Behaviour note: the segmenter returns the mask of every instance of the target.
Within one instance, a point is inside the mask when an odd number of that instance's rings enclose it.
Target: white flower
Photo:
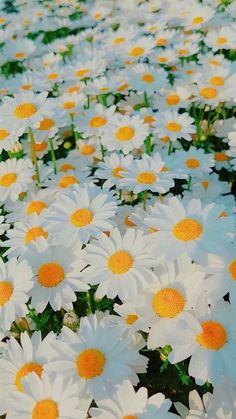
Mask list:
[[[31,160],[27,158],[17,160],[13,158],[0,163],[0,197],[1,201],[5,201],[8,199],[15,201],[19,198],[19,194],[22,192],[26,192],[29,184],[33,182],[32,177],[34,173],[33,166]]]

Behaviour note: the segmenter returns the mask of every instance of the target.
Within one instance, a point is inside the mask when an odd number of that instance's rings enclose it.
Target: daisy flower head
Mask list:
[[[88,137],[92,135],[102,135],[105,128],[106,124],[111,122],[115,111],[115,105],[108,108],[104,108],[101,104],[96,104],[98,105],[93,106],[83,114],[80,118],[77,128],[78,131],[83,133],[83,137]]]
[[[13,321],[18,317],[25,316],[28,311],[26,304],[29,299],[31,290],[33,286],[32,277],[32,271],[30,266],[26,260],[19,261],[15,258],[11,258],[8,262],[4,263],[2,259],[0,259],[0,271],[1,275],[0,288],[0,318],[1,326],[5,330],[9,330]]]
[[[60,171],[62,172],[56,174],[52,173],[49,177],[47,181],[44,182],[44,185],[50,187],[51,193],[56,195],[65,192],[66,190],[70,190],[70,188],[72,188],[76,185],[86,185],[92,178],[89,177],[91,171],[87,166],[79,170],[74,170]],[[64,168],[65,170],[65,165]]]
[[[87,410],[90,404],[90,401],[79,400],[77,386],[69,380],[65,381],[62,375],[53,373],[49,374],[43,372],[40,379],[35,372],[33,372],[23,379],[23,384],[24,392],[13,393],[9,399],[9,403],[11,406],[11,411],[7,415],[10,419],[14,419],[18,418],[23,419],[39,418],[52,419],[86,419],[87,415]]]
[[[58,200],[50,207],[50,212],[46,217],[46,223],[48,231],[52,236],[50,242],[53,244],[64,244],[66,247],[76,243],[86,244],[91,237],[98,237],[102,231],[109,231],[113,228],[113,224],[108,220],[115,215],[117,206],[116,199],[112,194],[91,185],[82,186],[76,185],[67,192],[61,193]],[[61,229],[62,222],[64,226],[63,232]]]
[[[88,285],[82,282],[79,278],[80,271],[84,266],[82,262],[79,262],[78,255],[78,248],[76,254],[76,258],[74,253],[67,254],[66,249],[61,246],[49,246],[45,240],[41,239],[29,246],[25,255],[25,259],[28,260],[32,268],[34,277],[34,286],[30,293],[32,297],[31,302],[32,307],[39,313],[43,312],[47,305],[49,303],[55,312],[63,308],[68,311],[74,309],[72,304],[76,299],[75,292],[86,291],[89,289]]]
[[[14,159],[9,159],[0,163],[0,198],[2,202],[8,200],[15,201],[19,198],[19,194],[27,191],[28,187],[33,181],[32,177],[34,173],[33,166],[31,160],[27,158],[17,160],[16,158],[12,158]]]
[[[213,170],[211,169],[214,165],[214,159],[212,155],[205,153],[203,149],[198,149],[192,146],[191,146],[188,151],[180,150],[176,150],[173,156],[172,169],[173,171],[178,168],[179,171],[190,176],[194,178],[201,178],[205,173],[209,173]]]
[[[156,153],[153,158],[145,154],[144,154],[141,159],[135,159],[132,164],[132,166],[125,167],[125,171],[121,180],[121,185],[128,190],[132,190],[137,193],[147,190],[151,190],[153,192],[166,193],[170,188],[174,186],[174,182],[172,177],[170,173],[163,172],[162,170],[165,164],[162,160],[160,155]]]
[[[8,151],[13,149],[14,145],[19,138],[19,132],[15,131],[12,127],[8,126],[7,127],[3,120],[2,122],[1,120],[0,127],[0,153],[4,150]]]
[[[164,204],[160,203],[155,203],[155,208],[151,215],[146,217],[144,221],[147,226],[156,228],[157,232],[150,236],[150,240],[153,241],[153,255],[162,253],[167,261],[172,261],[182,253],[187,253],[195,261],[203,264],[207,264],[207,252],[215,253],[220,252],[225,243],[228,239],[227,234],[232,230],[232,220],[227,217],[219,217],[220,213],[223,208],[213,203],[204,206],[199,199],[192,199],[186,202],[182,202],[176,197],[171,197]]]
[[[155,42],[152,36],[147,36],[139,38],[135,41],[131,41],[124,45],[124,48],[120,50],[120,54],[123,56],[124,62],[128,61],[135,62],[144,58],[150,55],[152,51],[152,50],[155,46]]]
[[[143,143],[149,133],[149,126],[143,122],[143,121],[138,115],[130,116],[117,116],[112,123],[108,125],[104,131],[101,141],[102,145],[107,148],[108,151],[120,150],[125,154],[127,154],[134,149],[140,147]]]
[[[219,50],[226,49],[235,49],[236,47],[236,39],[235,28],[233,27],[222,26],[222,27],[215,29],[213,29],[209,30],[204,40],[205,44],[213,50],[214,52]]]
[[[80,326],[77,334],[66,327],[63,328],[58,340],[55,344],[55,349],[58,354],[55,359],[48,363],[46,369],[52,371],[60,371],[64,373],[66,377],[70,377],[74,383],[78,383],[81,390],[87,397],[93,398],[96,402],[110,396],[116,391],[117,385],[121,384],[125,379],[130,379],[135,386],[139,381],[136,373],[141,373],[146,371],[147,359],[138,352],[131,337],[125,332],[123,328],[110,321],[109,315],[99,319],[98,313],[87,317],[82,317],[80,321]]]
[[[193,125],[194,121],[187,113],[178,114],[178,111],[163,111],[158,114],[157,120],[154,124],[155,128],[154,132],[156,132],[159,138],[165,137],[169,137],[171,141],[175,141],[179,139],[183,138],[188,141],[192,141],[191,134],[195,134],[196,130],[195,126]]]
[[[111,154],[104,157],[104,161],[98,163],[98,167],[96,171],[96,176],[100,179],[106,179],[102,187],[110,188],[114,186],[118,188],[121,187],[121,182],[124,177],[125,167],[131,167],[133,160],[133,156],[129,154],[125,156],[116,152],[111,153]]]
[[[167,74],[164,69],[160,69],[156,70],[153,66],[150,66],[146,64],[139,64],[132,68],[130,76],[131,84],[133,89],[140,93],[146,92],[147,95],[151,95],[156,92],[165,87],[168,83],[167,78]]]
[[[153,279],[153,274],[151,269],[155,264],[155,260],[150,255],[150,250],[145,241],[145,237],[141,231],[129,230],[122,236],[119,230],[116,228],[111,231],[109,238],[106,234],[101,234],[99,238],[99,244],[95,242],[88,244],[84,252],[83,259],[89,266],[82,273],[88,283],[92,285],[99,284],[96,294],[98,298],[102,298],[105,294],[109,298],[114,298],[118,295],[122,299],[126,299],[131,293],[136,292],[144,287],[149,282]]]
[[[158,393],[148,398],[147,389],[142,387],[136,392],[129,380],[125,380],[122,385],[119,386],[115,394],[111,397],[98,402],[98,408],[91,408],[89,412],[92,419],[121,419],[119,418],[134,419],[138,418],[143,419],[150,419],[154,417],[157,419],[173,419],[178,417],[176,415],[169,412],[168,411],[171,406],[171,401],[165,397],[162,393]]]

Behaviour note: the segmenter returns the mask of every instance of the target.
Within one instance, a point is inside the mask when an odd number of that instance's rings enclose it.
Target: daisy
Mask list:
[[[96,171],[96,177],[100,179],[105,179],[103,186],[109,188],[116,186],[117,188],[121,187],[121,181],[124,177],[125,167],[131,167],[133,160],[133,155],[128,155],[124,156],[115,152],[114,152],[109,155],[104,157],[104,162],[98,162],[98,168]]]
[[[23,381],[24,392],[13,393],[9,399],[9,403],[11,407],[10,412],[6,415],[10,419],[14,419],[18,418],[23,419],[39,418],[52,419],[85,419],[87,416],[87,410],[91,402],[79,399],[77,386],[71,382],[71,380],[65,382],[65,380],[60,374],[50,374],[42,373],[41,380],[34,372],[27,377]]]
[[[160,94],[156,95],[153,101],[153,107],[161,111],[164,111],[168,109],[175,110],[177,110],[181,108],[185,108],[189,105],[189,100],[188,100],[190,95],[188,89],[187,89],[183,86],[176,84],[170,89],[166,89]]]
[[[33,166],[31,160],[27,158],[17,160],[16,158],[12,158],[14,159],[9,159],[0,163],[0,198],[2,202],[3,202],[9,199],[12,201],[16,201],[18,198],[20,193],[27,191],[29,184],[33,182],[32,177],[34,173]]]
[[[91,237],[98,237],[102,231],[110,231],[113,227],[109,219],[110,218],[115,215],[117,205],[113,195],[92,186],[85,186],[83,187],[76,185],[67,192],[60,194],[60,198],[51,206],[50,213],[46,218],[47,230],[52,233],[51,242],[53,244],[64,244],[66,247],[76,243],[86,244]],[[62,222],[64,227],[61,231],[61,226]]]
[[[118,419],[122,418],[131,419],[137,418],[144,419],[150,419],[154,417],[157,419],[173,419],[178,417],[176,415],[169,412],[168,411],[171,406],[171,401],[165,397],[162,393],[158,393],[148,398],[147,388],[141,387],[136,393],[130,381],[126,380],[119,386],[115,394],[112,398],[106,398],[103,400],[98,402],[98,407],[89,410],[92,419],[98,418],[99,419]]]
[[[171,156],[173,160],[172,169],[173,171],[178,168],[179,171],[193,177],[194,178],[198,178],[203,176],[203,174],[211,172],[214,165],[214,160],[212,154],[206,154],[203,149],[197,149],[191,146],[188,151],[180,150],[175,151],[175,153]]]
[[[128,154],[132,150],[142,145],[149,132],[149,128],[147,124],[144,124],[142,119],[137,115],[133,116],[119,116],[110,124],[105,128],[103,135],[101,139],[101,143],[109,150],[107,151],[121,150],[124,154]]]
[[[78,248],[76,254],[76,259],[74,253],[68,255],[65,248],[61,246],[56,246],[50,247],[45,240],[42,239],[28,247],[25,258],[29,262],[32,268],[34,277],[34,286],[31,292],[32,299],[31,300],[32,307],[36,309],[39,313],[43,312],[47,305],[49,303],[53,310],[57,311],[63,308],[66,310],[72,310],[73,308],[72,302],[76,300],[75,292],[86,291],[90,288],[79,279],[80,270],[84,267],[83,263],[80,267],[78,256]]]
[[[220,29],[213,29],[209,30],[204,40],[205,44],[209,47],[214,51],[217,51],[223,49],[235,49],[236,47],[236,38],[235,31],[233,27],[222,26]]]
[[[15,130],[8,126],[7,128],[4,123],[5,122],[1,122],[0,125],[0,153],[4,150],[8,151],[13,149],[14,145],[19,138],[19,132],[15,131]]]
[[[121,50],[121,53],[124,58],[125,59],[133,61],[136,61],[150,55],[152,51],[152,50],[155,46],[155,42],[151,36],[145,36],[147,37],[142,37],[138,39],[135,41],[127,42],[124,46],[123,50]]]
[[[69,170],[65,172],[61,172],[55,175],[56,174],[51,174],[48,179],[48,180],[44,182],[44,185],[49,187],[51,191],[51,193],[56,194],[64,192],[69,189],[74,187],[76,185],[81,185],[86,184],[90,180],[89,176],[91,171],[88,167],[85,167],[81,170]]]
[[[102,233],[99,238],[99,243],[88,244],[82,257],[84,261],[90,265],[86,270],[82,272],[82,276],[90,285],[99,284],[96,294],[98,298],[102,298],[105,294],[109,298],[115,298],[117,294],[121,298],[127,298],[130,293],[136,292],[144,287],[146,283],[153,279],[153,274],[151,270],[155,263],[154,259],[149,256],[150,249],[146,244],[142,231],[128,230],[122,237],[118,229],[116,228],[111,231],[110,237]]]
[[[131,85],[133,89],[140,93],[146,92],[147,95],[151,95],[167,85],[167,75],[165,70],[161,69],[157,70],[153,67],[146,64],[139,64],[136,66],[132,67],[131,73],[130,75]]]
[[[178,112],[174,111],[163,111],[158,114],[157,120],[154,124],[155,128],[154,133],[155,131],[160,138],[167,136],[169,137],[171,141],[175,141],[178,139],[183,138],[188,141],[192,140],[191,134],[195,134],[196,130],[195,126],[193,125],[194,121],[187,113],[178,114]]]
[[[159,203],[155,203],[155,208],[151,215],[146,217],[144,221],[147,226],[156,228],[157,232],[151,235],[149,239],[153,241],[153,251],[163,255],[167,261],[172,261],[184,251],[191,256],[193,260],[206,265],[207,260],[206,252],[216,253],[222,250],[222,248],[227,240],[227,233],[232,230],[231,220],[227,217],[219,218],[220,213],[223,208],[218,206],[213,203],[204,206],[199,199],[192,199],[186,204],[176,197],[171,197],[165,204]]]
[[[47,365],[46,370],[60,371],[63,372],[65,377],[70,377],[74,383],[77,383],[86,396],[93,398],[96,402],[110,396],[116,391],[117,385],[122,383],[126,379],[130,379],[135,386],[139,381],[136,373],[141,373],[146,371],[147,359],[139,353],[135,347],[131,337],[127,335],[123,328],[110,322],[110,316],[106,316],[99,319],[99,313],[92,316],[81,318],[79,331],[76,333],[64,326],[58,340],[55,344],[55,349],[58,354],[55,360],[50,361]]]
[[[83,136],[87,137],[93,135],[102,135],[105,127],[108,122],[111,123],[112,121],[112,117],[115,111],[115,105],[108,108],[104,108],[101,104],[97,104],[84,113],[84,114],[79,120],[77,128],[78,132],[82,132]]]
[[[26,304],[30,295],[30,291],[33,287],[32,276],[32,271],[26,260],[18,261],[15,257],[5,264],[1,258],[0,261],[0,269],[1,277],[0,286],[0,320],[1,326],[6,330],[10,329],[12,322],[17,318],[15,317],[25,316],[28,311]]]
[[[44,211],[47,210],[51,203],[53,198],[50,191],[46,189],[41,189],[43,190],[35,191],[36,190],[31,191],[29,190],[25,199],[24,200],[6,204],[5,207],[8,213],[6,216],[7,221],[12,222],[10,223],[19,221],[23,222],[25,221],[34,214],[38,215],[43,214]]]
[[[170,188],[174,186],[174,182],[170,174],[162,171],[164,164],[159,154],[156,153],[153,158],[145,154],[144,154],[140,160],[134,160],[131,166],[126,167],[123,177],[120,184],[128,190],[132,190],[137,193],[147,190],[151,190],[153,192],[166,193]]]

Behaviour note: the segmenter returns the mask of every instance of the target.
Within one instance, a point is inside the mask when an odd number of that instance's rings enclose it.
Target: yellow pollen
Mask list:
[[[190,158],[186,160],[185,163],[186,166],[191,169],[195,169],[199,167],[200,165],[200,164],[199,160],[198,160],[194,158]]]
[[[167,123],[166,128],[168,130],[172,132],[179,132],[182,128],[181,124],[178,123],[173,121],[174,122],[171,122]]]
[[[103,93],[105,93],[109,91],[109,88],[105,87],[101,88],[100,87],[100,91]]]
[[[151,115],[146,115],[144,118],[144,122],[150,125],[155,121],[155,118]]]
[[[228,269],[230,274],[232,278],[232,279],[236,281],[236,259],[234,260],[230,263],[230,264]]]
[[[121,92],[129,88],[129,85],[126,83],[123,84],[118,88],[117,89],[118,92]]]
[[[187,75],[192,75],[193,73],[193,71],[191,70],[186,70],[185,73]]]
[[[131,220],[130,219],[128,215],[127,215],[124,220],[125,225],[129,226],[130,227],[134,227],[137,225]]]
[[[102,14],[100,13],[95,13],[94,17],[96,20],[100,20],[102,18]]]
[[[131,325],[132,325],[137,321],[138,317],[136,314],[130,314],[126,316],[126,324]]]
[[[155,79],[154,78],[152,74],[147,73],[142,76],[142,80],[147,83],[151,83],[154,82]]]
[[[142,184],[152,184],[156,182],[157,178],[157,177],[153,172],[147,171],[145,172],[140,172],[137,177],[136,179],[137,181],[138,182]]]
[[[62,172],[66,172],[70,170],[73,170],[74,172],[75,168],[73,165],[72,165],[68,163],[65,163],[61,165],[59,171]]]
[[[32,84],[25,84],[21,86],[21,89],[24,90],[28,91],[28,90],[32,89]]]
[[[196,336],[196,340],[199,344],[201,346],[207,349],[212,350],[220,350],[227,342],[228,337],[227,332],[223,326],[220,323],[209,320],[210,321],[206,321],[201,324],[202,328],[202,333]]]
[[[112,170],[112,172],[113,176],[117,178],[121,178],[120,179],[124,177],[119,173],[122,171],[124,171],[124,168],[120,166],[117,167]]]
[[[93,220],[93,212],[86,208],[81,208],[72,213],[71,217],[70,215],[70,220],[72,224],[74,224],[77,228],[81,228],[86,226],[90,224]]]
[[[48,75],[48,79],[50,80],[54,80],[58,78],[59,76],[59,74],[57,73],[51,73],[49,74]]]
[[[34,374],[35,372],[40,379],[43,371],[43,369],[41,365],[37,363],[31,362],[32,363],[27,363],[22,366],[17,372],[15,379],[15,384],[18,390],[18,391],[23,392],[22,379],[28,375],[28,374],[34,372]]]
[[[156,293],[153,297],[152,304],[153,309],[158,316],[162,317],[171,318],[175,317],[183,311],[185,304],[185,300],[181,293],[175,289],[173,288],[164,288]]]
[[[180,49],[178,52],[180,56],[184,56],[188,54],[190,52],[186,49]]]
[[[171,106],[177,105],[180,101],[180,99],[179,95],[175,94],[171,94],[173,95],[169,95],[166,99],[167,104]]]
[[[200,95],[204,98],[209,100],[212,99],[216,98],[218,94],[216,89],[211,87],[205,87],[200,90]]]
[[[192,24],[195,25],[202,23],[204,21],[203,17],[199,16],[192,19]]]
[[[44,237],[46,240],[48,236],[48,233],[40,227],[31,227],[33,228],[29,229],[25,235],[25,244],[29,244],[31,241],[35,241],[36,239],[40,237]]]
[[[223,45],[227,43],[227,38],[225,37],[218,37],[216,41],[216,44],[221,45]]]
[[[113,44],[120,44],[124,43],[125,39],[124,37],[117,37],[113,39]]]
[[[65,189],[70,186],[74,184],[78,184],[79,183],[75,176],[69,175],[68,175],[61,177],[61,178],[58,183],[58,186],[64,189]]]
[[[54,262],[50,262],[44,264],[40,266],[37,276],[39,284],[44,287],[48,288],[52,288],[57,286],[58,285],[64,280],[65,276],[64,270],[62,266],[59,264]]]
[[[4,18],[0,17],[0,24],[4,24],[6,21]]]
[[[209,79],[209,83],[210,83],[217,86],[223,86],[225,83],[224,78],[218,76],[214,76],[216,77],[213,77]]]
[[[132,127],[126,126],[122,126],[124,127],[121,127],[116,131],[115,136],[118,141],[130,141],[135,135],[135,131]]]
[[[227,161],[229,157],[224,153],[222,152],[216,152],[214,155],[214,159],[217,161],[222,161],[220,162]]]
[[[67,92],[72,94],[73,93],[78,93],[80,91],[80,87],[78,86],[72,86],[67,88]]]
[[[18,105],[17,105],[14,110],[14,114],[16,118],[23,119],[29,118],[37,112],[37,108],[34,104],[30,103],[22,103]]]
[[[160,63],[166,63],[168,60],[168,58],[164,56],[159,56],[158,59]]]
[[[96,149],[91,145],[89,144],[86,145],[80,148],[80,152],[84,155],[90,155],[94,153]]]
[[[75,74],[77,77],[82,77],[86,76],[89,72],[89,69],[85,68],[83,68],[78,70],[77,70]]]
[[[130,56],[137,57],[143,55],[144,51],[145,50],[141,47],[135,47],[131,49],[129,53]]]
[[[66,109],[73,109],[76,105],[77,104],[73,101],[67,101],[69,102],[65,102],[63,105],[63,108]]]
[[[55,122],[51,119],[50,118],[46,118],[40,121],[40,125],[38,129],[44,131],[44,130],[48,130],[54,126],[55,126]]]
[[[42,141],[41,143],[35,143],[34,146],[34,150],[37,152],[35,153],[43,151],[46,149],[47,149],[47,145],[48,145],[46,141]]]
[[[202,225],[197,221],[193,219],[189,218],[186,218],[176,223],[172,231],[174,236],[177,240],[186,241],[190,241],[198,239],[202,233],[203,229]]]
[[[213,59],[209,61],[210,64],[215,66],[219,66],[219,64],[220,64],[218,60]]]
[[[201,184],[204,188],[206,190],[207,190],[209,185],[209,181],[202,181]]]
[[[97,115],[92,118],[91,118],[89,122],[89,126],[95,128],[100,128],[100,127],[105,125],[107,121],[106,120],[105,118],[98,115]]]
[[[0,186],[7,188],[11,186],[16,180],[17,179],[17,175],[15,173],[11,172],[5,174],[0,177]]]
[[[21,59],[25,58],[25,53],[23,52],[18,52],[15,54],[15,58]]]
[[[132,257],[128,252],[124,251],[117,251],[110,256],[108,260],[107,265],[109,269],[113,274],[120,275],[124,274],[130,270],[133,265],[133,259]]]
[[[165,143],[169,143],[170,141],[170,137],[168,136],[163,136],[165,137],[160,138],[161,141]]]
[[[39,215],[44,209],[48,207],[46,203],[42,201],[31,201],[27,207],[27,209],[26,211],[28,215],[35,213]]]
[[[0,129],[0,140],[3,140],[9,136],[10,134],[7,130],[3,129]]]
[[[76,360],[76,368],[79,376],[87,380],[89,380],[102,375],[105,366],[106,360],[104,353],[97,349],[93,348],[89,348],[80,353],[80,354]]]
[[[58,419],[59,415],[58,404],[52,400],[48,399],[44,399],[37,402],[34,407],[32,413],[32,419]]]
[[[138,417],[133,415],[127,415],[122,418],[123,419],[138,419]]]
[[[6,304],[10,299],[13,293],[13,287],[11,283],[6,281],[0,281],[0,306],[2,306]]]
[[[163,46],[166,45],[167,41],[165,38],[160,38],[156,40],[156,44],[159,46]]]

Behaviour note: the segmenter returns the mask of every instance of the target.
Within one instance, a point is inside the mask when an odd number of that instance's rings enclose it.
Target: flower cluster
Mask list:
[[[235,215],[236,126],[235,113],[236,81],[236,2],[228,0],[86,0],[17,0],[0,2],[0,235],[0,415],[9,419],[175,419],[232,419],[236,417],[235,393],[236,387],[236,260]]]

